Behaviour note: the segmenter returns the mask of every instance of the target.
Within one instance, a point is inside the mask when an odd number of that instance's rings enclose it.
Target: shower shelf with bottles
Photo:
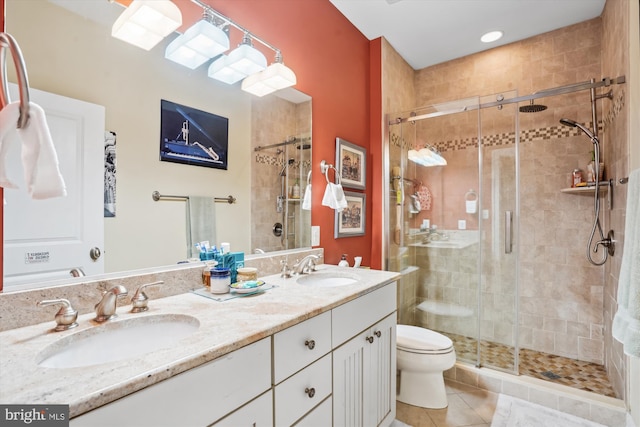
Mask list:
[[[595,186],[586,186],[582,187],[574,187],[564,188],[559,191],[564,193],[575,194],[593,194],[595,190]],[[599,183],[599,191],[604,192],[608,191],[610,185],[609,181]]]
[[[568,194],[589,195],[593,195],[595,191],[595,184],[590,186],[578,187],[574,187],[564,188],[560,190],[563,193]],[[612,180],[607,180],[599,182],[599,193],[607,193],[607,205],[610,210],[612,203],[612,191],[610,191],[612,187]]]

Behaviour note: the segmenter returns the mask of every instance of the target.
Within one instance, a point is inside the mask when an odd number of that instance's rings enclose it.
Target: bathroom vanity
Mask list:
[[[141,323],[140,318],[161,319],[196,318],[197,328],[171,346],[133,357],[65,369],[39,366],[61,340],[72,341],[69,336],[105,326],[92,323],[93,314],[80,315],[78,328],[52,333],[53,322],[0,332],[0,364],[0,403],[69,403],[71,426],[190,426],[195,425],[246,426],[323,425],[389,426],[395,417],[396,381],[395,329],[396,321],[396,273],[321,265],[318,272],[286,279],[276,275],[262,278],[272,288],[256,295],[218,301],[191,292],[149,301],[149,312],[130,314],[130,306],[118,307],[118,322]]]

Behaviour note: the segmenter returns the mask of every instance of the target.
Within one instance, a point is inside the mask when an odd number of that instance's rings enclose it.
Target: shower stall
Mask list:
[[[456,100],[387,115],[388,130],[385,145],[386,202],[385,259],[387,270],[400,272],[398,301],[399,323],[424,327],[444,334],[453,340],[459,361],[514,374],[526,374],[562,382],[567,372],[538,365],[546,355],[588,371],[602,368],[602,295],[604,271],[586,260],[583,250],[594,222],[593,197],[603,201],[612,190],[607,180],[598,187],[571,188],[570,179],[573,170],[588,164],[595,146],[583,132],[598,123],[596,99],[606,96],[593,96],[593,89],[623,82],[606,79],[551,89],[522,97],[515,91]],[[559,122],[555,115],[567,111],[566,104],[577,105],[584,123],[574,128]],[[435,165],[433,158],[442,157],[447,165]],[[603,387],[601,394],[614,395],[610,388]],[[541,97],[550,106],[535,103]]]

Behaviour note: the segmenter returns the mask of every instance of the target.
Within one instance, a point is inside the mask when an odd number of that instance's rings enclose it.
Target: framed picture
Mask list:
[[[341,184],[345,187],[357,189],[365,189],[366,179],[366,149],[340,138],[336,138],[336,166],[341,180]]]
[[[227,170],[228,158],[228,118],[227,118],[161,99],[161,121],[160,160],[177,163],[221,169]]]
[[[366,204],[366,195],[363,193],[349,192],[345,192],[345,196],[348,206],[340,212],[335,212],[335,226],[334,237],[338,238],[365,235]]]

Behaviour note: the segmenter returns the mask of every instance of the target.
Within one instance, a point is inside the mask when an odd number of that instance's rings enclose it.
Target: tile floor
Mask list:
[[[412,427],[490,427],[499,394],[476,388],[450,380],[445,380],[449,404],[447,408],[438,410],[422,408],[397,402],[396,418]]]
[[[519,369],[520,374],[587,391],[611,397],[617,397],[610,383],[604,366],[596,364],[526,349],[521,349],[519,353],[520,358]],[[508,370],[513,370],[514,348],[493,342],[481,341],[481,362],[484,367],[496,367]],[[474,364],[477,354],[477,343],[475,339],[453,334],[447,334],[454,343],[458,360],[468,361]]]

